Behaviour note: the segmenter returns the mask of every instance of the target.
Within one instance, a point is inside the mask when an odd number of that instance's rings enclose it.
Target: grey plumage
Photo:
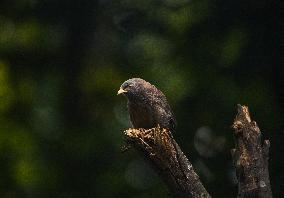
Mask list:
[[[175,131],[176,125],[176,121],[174,117],[173,113],[164,94],[158,89],[153,85],[146,81],[140,78],[133,78],[126,81],[121,85],[120,90],[117,94],[123,93],[128,100],[128,109],[130,117],[131,122],[134,128],[143,128],[147,129],[159,126],[163,128],[169,129],[171,132]]]

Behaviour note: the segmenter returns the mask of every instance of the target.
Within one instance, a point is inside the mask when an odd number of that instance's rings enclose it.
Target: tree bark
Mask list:
[[[168,188],[172,197],[183,198],[206,198],[211,197],[202,184],[198,176],[193,169],[192,165],[183,153],[169,131],[158,127],[146,130],[147,129],[129,129],[124,132],[125,140],[128,146],[133,147],[138,150],[155,170],[164,182]],[[238,112],[234,121],[233,125],[235,140],[235,149],[231,149],[234,164],[236,168],[236,173],[238,181],[238,198],[272,198],[272,193],[270,184],[268,164],[269,154],[269,148],[270,144],[269,140],[261,141],[261,133],[255,121],[251,121],[248,109],[249,107],[238,105]]]
[[[232,149],[232,155],[235,167],[236,167],[236,173],[238,180],[238,197],[241,198],[253,197],[266,198],[272,198],[272,194],[270,184],[268,165],[269,153],[269,148],[270,144],[269,140],[265,140],[262,144],[261,137],[261,132],[255,121],[251,121],[250,115],[249,114],[248,107],[244,106],[238,105],[238,112],[234,121],[233,126],[235,138],[235,149]]]
[[[147,130],[143,129],[129,129],[125,131],[125,135],[126,143],[142,153],[142,154],[150,164],[156,171],[168,188],[172,197],[185,198],[198,198],[202,197],[206,198],[210,197],[210,196],[202,184],[198,176],[193,169],[192,165],[186,157],[181,150],[179,146],[168,131],[159,127],[158,127]]]

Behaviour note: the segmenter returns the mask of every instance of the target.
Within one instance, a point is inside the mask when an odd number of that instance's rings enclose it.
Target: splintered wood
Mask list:
[[[171,139],[170,133],[167,129],[163,129],[158,126],[158,127],[150,129],[142,129],[144,128],[137,129],[133,129],[131,128],[125,131],[126,143],[129,145],[133,145],[141,147],[142,149],[146,149],[146,151],[148,151],[151,156],[157,156],[162,153],[171,155],[174,153],[175,155],[175,149]],[[163,151],[164,152],[159,152],[159,151]]]
[[[164,182],[167,186],[172,196],[172,197],[185,198],[210,197],[210,196],[200,181],[198,175],[194,171],[191,164],[187,158],[181,150],[179,146],[173,138],[172,134],[166,129],[160,128],[159,126],[151,129],[129,129],[124,132],[125,140],[126,144],[138,150],[154,169]]]
[[[255,121],[252,121],[249,114],[248,107],[244,106],[238,105],[238,112],[232,126],[234,130],[235,138],[235,149],[231,150],[234,163],[236,169],[236,173],[239,183],[238,193],[238,197],[253,197],[268,198],[272,197],[269,175],[268,166],[269,140],[266,140],[262,143],[260,130]]]

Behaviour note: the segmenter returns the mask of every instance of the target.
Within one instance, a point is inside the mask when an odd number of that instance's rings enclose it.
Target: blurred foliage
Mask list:
[[[141,77],[153,83],[164,92],[169,99],[178,121],[178,129],[175,137],[190,159],[208,190],[215,197],[235,197],[237,190],[236,181],[229,150],[234,146],[231,125],[235,114],[237,103],[249,105],[253,117],[258,123],[265,137],[271,139],[270,170],[272,187],[275,197],[283,197],[284,164],[282,158],[283,148],[283,123],[284,107],[283,70],[281,66],[284,30],[280,18],[281,9],[278,5],[279,1],[269,1],[175,0],[121,0],[117,1],[103,0],[62,1],[16,0],[0,1],[0,197],[167,197],[167,190],[149,166],[133,151],[123,154],[119,150],[123,144],[122,131],[130,125],[127,114],[125,99],[115,95],[122,81],[134,77]]]

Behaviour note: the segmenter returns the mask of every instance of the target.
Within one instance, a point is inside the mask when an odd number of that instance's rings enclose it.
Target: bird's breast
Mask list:
[[[131,122],[134,128],[144,128],[146,129],[156,127],[156,123],[153,114],[154,116],[154,111],[151,107],[150,105],[146,105],[142,103],[135,103],[129,102],[128,105],[128,109],[130,117]]]

